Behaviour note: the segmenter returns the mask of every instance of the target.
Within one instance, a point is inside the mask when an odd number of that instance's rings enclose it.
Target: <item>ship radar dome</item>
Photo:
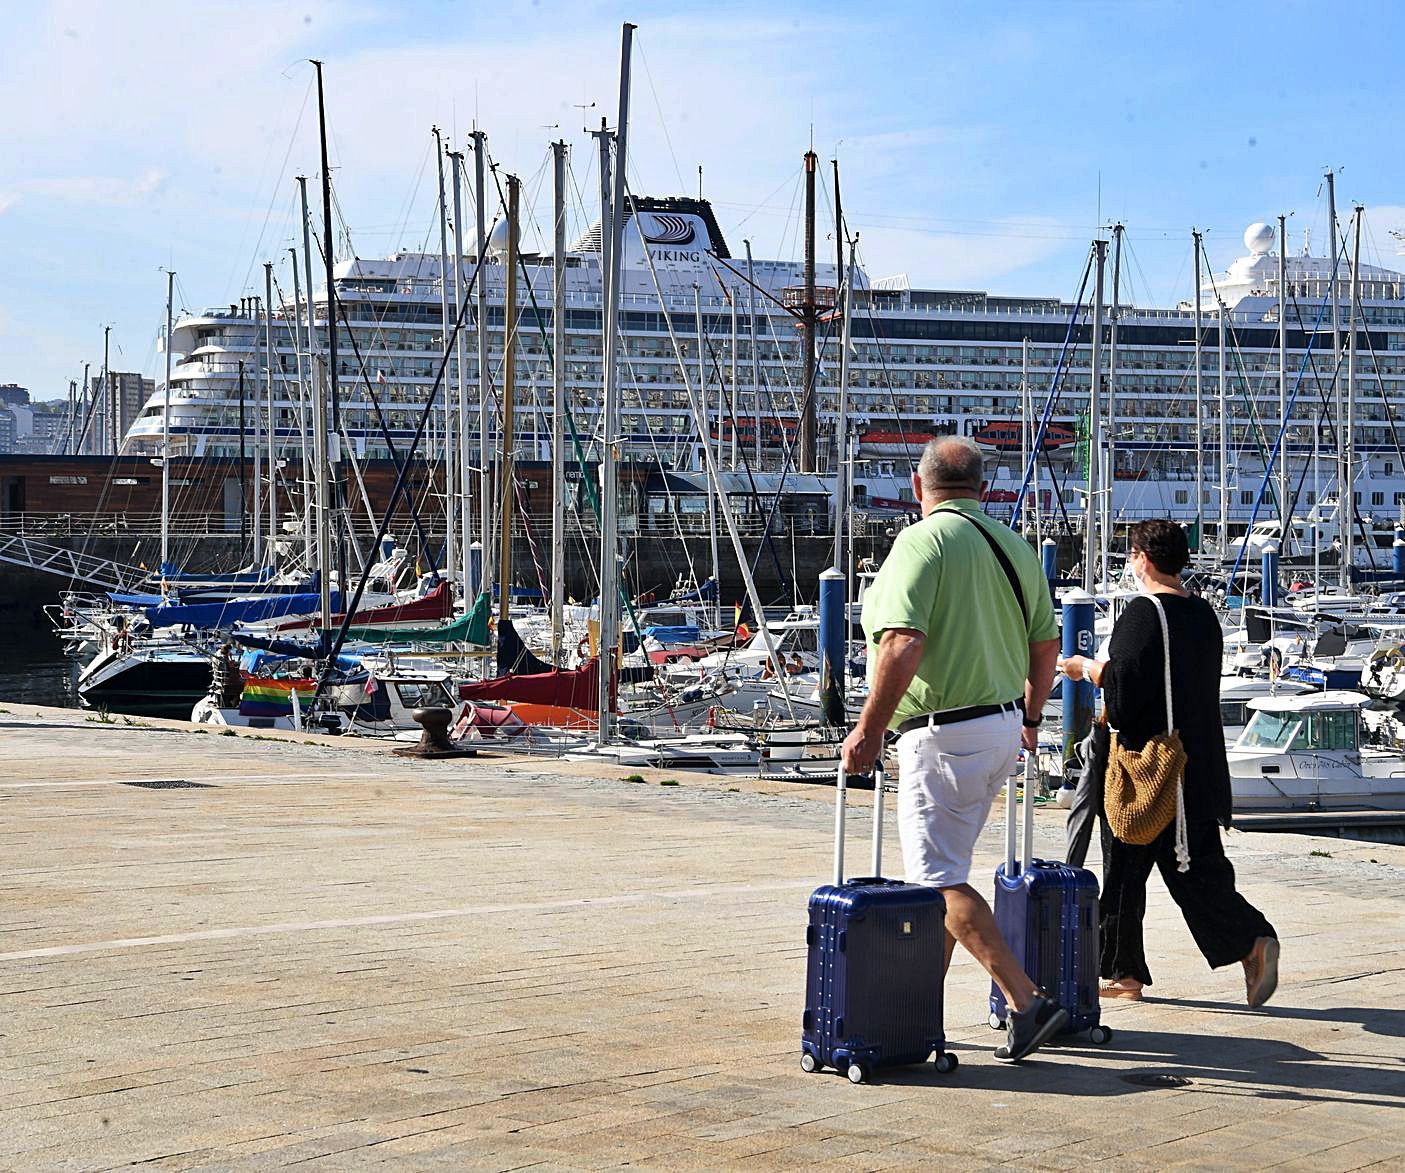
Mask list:
[[[488,237],[486,247],[488,254],[496,256],[504,256],[507,251],[509,240],[509,223],[506,217],[502,217],[493,227]]]
[[[1260,221],[1249,226],[1245,231],[1243,237],[1244,244],[1250,253],[1257,255],[1267,254],[1272,248],[1275,240],[1275,231],[1271,225]]]

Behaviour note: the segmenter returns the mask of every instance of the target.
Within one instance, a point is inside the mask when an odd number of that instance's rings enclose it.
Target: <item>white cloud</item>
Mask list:
[[[70,202],[105,206],[137,204],[158,192],[168,176],[160,168],[148,167],[134,178],[93,175],[67,176],[34,179],[22,185],[22,190],[26,193]]]

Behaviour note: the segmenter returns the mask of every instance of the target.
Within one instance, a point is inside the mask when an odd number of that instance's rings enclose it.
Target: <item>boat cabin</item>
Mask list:
[[[1306,751],[1357,751],[1360,743],[1360,708],[1368,699],[1362,694],[1342,691],[1258,698],[1248,701],[1249,719],[1235,744],[1236,749],[1283,752]]]

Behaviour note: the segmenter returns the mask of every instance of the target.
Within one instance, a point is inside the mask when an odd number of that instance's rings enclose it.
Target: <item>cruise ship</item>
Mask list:
[[[1085,508],[1091,349],[1090,307],[1059,298],[915,287],[905,277],[873,279],[859,272],[854,282],[847,403],[850,443],[838,436],[839,326],[833,315],[819,326],[817,474],[831,477],[843,452],[855,454],[855,509],[904,508],[912,499],[908,476],[921,444],[932,434],[971,435],[992,454],[991,507],[1009,509],[1022,483],[1027,420],[1038,420],[1061,368],[1031,502],[1076,524]],[[707,201],[688,197],[637,200],[637,222],[625,225],[620,313],[623,456],[681,474],[702,468],[702,434],[717,443],[723,466],[780,470],[793,452],[800,398],[800,334],[788,309],[804,278],[799,262],[738,258]],[[1279,423],[1278,257],[1272,228],[1256,223],[1244,233],[1246,254],[1203,286],[1201,331],[1203,426],[1197,433],[1194,364],[1196,319],[1191,300],[1171,308],[1118,305],[1115,363],[1102,347],[1102,385],[1113,523],[1160,515],[1216,523],[1224,483],[1230,533],[1242,532],[1250,521]],[[390,455],[372,398],[397,449],[408,448],[441,362],[445,288],[452,314],[455,282],[435,254],[399,251],[382,260],[344,259],[334,267],[340,314],[338,379],[344,444],[357,459]],[[174,327],[169,429],[175,455],[237,455],[241,448],[241,363],[246,443],[266,395],[261,307],[249,300],[182,316]],[[1384,533],[1405,512],[1405,465],[1391,415],[1405,416],[1405,274],[1362,265],[1357,338],[1354,447],[1357,513]],[[1285,444],[1298,514],[1328,511],[1336,492],[1336,438],[1317,426],[1322,395],[1344,396],[1345,363],[1334,384],[1328,293],[1336,292],[1343,334],[1350,319],[1348,269],[1306,252],[1288,257],[1287,383],[1298,391]],[[576,443],[598,454],[602,377],[602,287],[598,225],[570,247],[566,257],[566,379]],[[523,460],[550,455],[552,256],[528,254],[519,283],[515,444]],[[306,313],[285,296],[272,314],[272,384],[276,449],[296,459],[306,448],[305,356],[293,323]],[[502,364],[505,278],[500,221],[485,257],[487,322],[492,380]],[[160,386],[127,434],[124,452],[159,454],[168,390]],[[1220,367],[1216,305],[1224,308],[1229,459],[1218,468]],[[692,418],[669,333],[670,325],[704,394],[707,429]],[[471,328],[465,352],[471,452],[478,450],[478,374]],[[312,293],[318,349],[325,354],[326,295]],[[833,298],[837,265],[816,268],[819,296]],[[437,410],[426,455],[433,458],[441,435]],[[467,257],[461,283],[471,288],[478,259]],[[722,386],[734,410],[719,412]]]

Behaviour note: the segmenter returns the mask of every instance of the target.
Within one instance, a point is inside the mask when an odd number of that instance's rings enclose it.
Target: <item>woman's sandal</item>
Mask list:
[[[1099,993],[1100,998],[1139,1001],[1143,998],[1143,987],[1141,983],[1133,984],[1123,984],[1123,980],[1105,982],[1100,988]]]

